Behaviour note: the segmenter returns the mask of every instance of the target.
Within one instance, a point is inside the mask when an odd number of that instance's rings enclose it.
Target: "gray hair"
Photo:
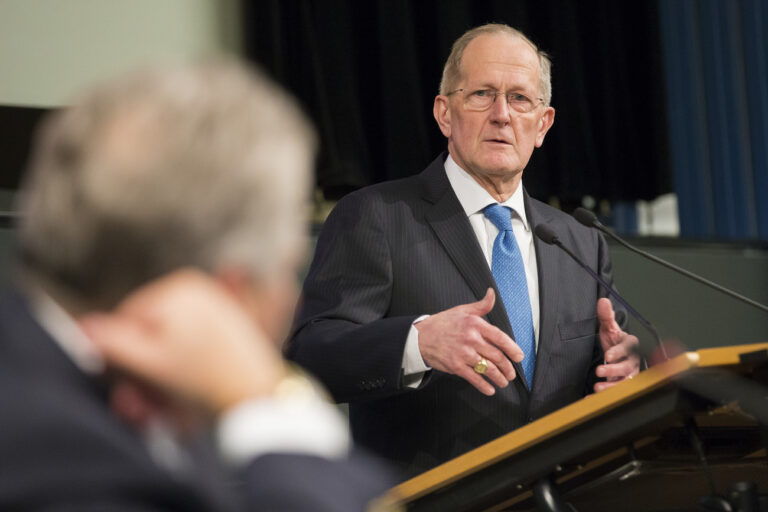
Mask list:
[[[234,62],[220,61],[196,64],[142,69],[94,88],[73,105],[49,117],[38,138],[27,179],[20,193],[21,225],[19,239],[22,268],[27,274],[59,288],[87,307],[111,307],[133,289],[158,276],[181,267],[194,266],[210,272],[227,265],[245,269],[255,277],[267,278],[276,263],[304,245],[307,201],[316,142],[314,131],[294,100],[258,70],[248,70]]]
[[[455,41],[445,64],[440,85],[439,94],[444,95],[456,89],[463,76],[461,61],[465,50],[469,43],[478,36],[486,34],[504,34],[521,39],[530,45],[537,54],[539,61],[539,86],[542,97],[546,106],[550,105],[552,96],[551,77],[551,61],[548,55],[541,50],[520,31],[504,24],[486,24],[469,30]]]

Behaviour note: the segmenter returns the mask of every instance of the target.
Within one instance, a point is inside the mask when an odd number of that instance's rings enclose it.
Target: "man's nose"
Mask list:
[[[490,108],[491,121],[505,124],[509,122],[511,117],[511,108],[507,102],[506,94],[498,94],[495,99]]]

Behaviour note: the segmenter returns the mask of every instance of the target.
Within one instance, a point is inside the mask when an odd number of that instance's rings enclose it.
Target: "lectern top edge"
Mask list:
[[[644,371],[634,378],[599,393],[590,395],[578,401],[432,469],[401,484],[390,491],[389,497],[393,502],[406,503],[458,481],[499,461],[514,455],[576,426],[659,388],[694,368],[733,366],[740,364],[742,354],[768,349],[768,343],[753,344],[705,349],[684,353]]]

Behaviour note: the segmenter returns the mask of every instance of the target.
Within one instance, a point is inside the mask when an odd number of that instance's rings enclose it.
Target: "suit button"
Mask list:
[[[528,423],[533,422],[535,420],[533,416],[529,416],[527,420]]]

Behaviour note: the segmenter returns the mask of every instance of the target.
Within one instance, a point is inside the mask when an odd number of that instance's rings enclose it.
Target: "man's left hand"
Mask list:
[[[621,381],[631,378],[639,373],[640,367],[640,358],[636,351],[638,343],[638,338],[623,331],[616,321],[612,303],[606,298],[600,298],[597,304],[597,313],[600,324],[599,334],[604,356],[605,364],[598,366],[596,370],[596,375],[607,380],[595,383],[594,390],[598,392],[613,386]]]

